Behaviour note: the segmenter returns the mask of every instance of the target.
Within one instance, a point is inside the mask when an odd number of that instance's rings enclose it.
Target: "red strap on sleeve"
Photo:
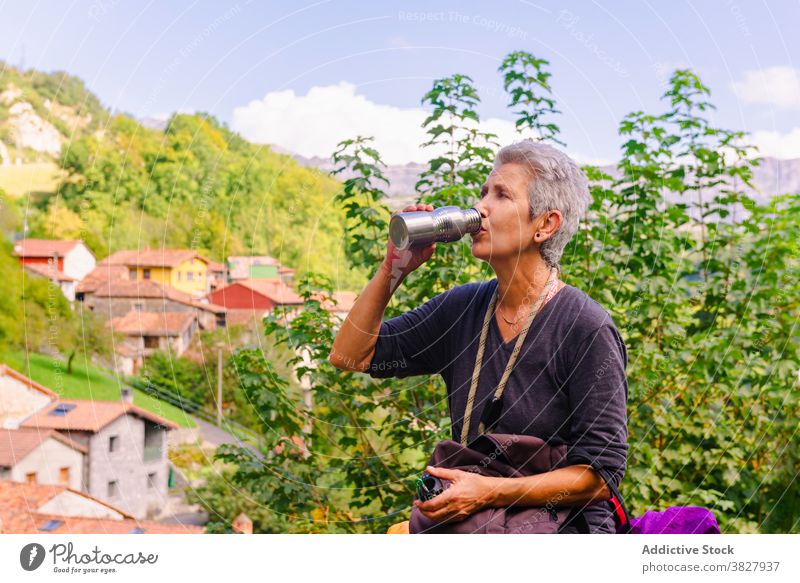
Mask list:
[[[626,518],[623,509],[616,496],[614,496],[608,500],[613,507],[617,520],[618,524],[622,525],[626,524]]]

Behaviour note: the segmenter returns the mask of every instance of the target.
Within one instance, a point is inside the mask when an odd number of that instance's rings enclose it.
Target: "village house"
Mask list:
[[[254,322],[262,320],[264,316],[278,308],[287,309],[287,317],[290,321],[299,311],[305,301],[291,287],[277,280],[260,280],[250,279],[237,281],[208,295],[208,301],[215,305],[220,305],[226,308],[226,326],[244,325],[251,327]],[[330,296],[323,297],[320,293],[311,294],[312,299],[317,299],[323,308],[344,320],[355,302],[358,294],[348,291],[336,291]]]
[[[17,429],[23,421],[59,398],[58,394],[4,364],[0,364],[0,428],[11,429]]]
[[[144,359],[157,351],[170,351],[178,357],[185,352],[198,328],[197,316],[192,312],[148,312],[132,311],[124,316],[108,320],[107,325],[113,332],[127,337],[120,347],[116,347],[117,369],[125,374],[136,374],[143,364]]]
[[[137,520],[133,515],[77,489],[59,485],[47,485],[23,483],[0,480],[0,534],[202,534],[204,529],[196,526],[179,524],[167,524],[150,521]]]
[[[267,279],[280,281],[285,284],[289,285],[293,284],[294,270],[288,267],[282,266],[278,260],[269,256],[229,256],[227,260],[229,273],[228,277],[231,282],[254,279],[259,280]]]
[[[86,295],[93,293],[96,288],[107,281],[112,281],[129,280],[129,271],[127,267],[120,265],[102,264],[99,264],[88,274],[80,281],[76,288],[76,300],[83,301]]]
[[[232,281],[237,281],[245,279],[278,279],[279,275],[280,262],[276,259],[268,256],[229,256],[227,260],[229,271],[229,279]]]
[[[99,281],[93,278],[89,284],[81,283],[78,299],[90,310],[106,319],[123,317],[132,312],[169,313],[173,312],[194,314],[201,329],[208,330],[225,326],[226,309],[222,306],[218,306],[152,280],[140,280],[114,279]],[[105,269],[99,266],[99,270]]]
[[[46,273],[54,272],[76,281],[80,281],[94,269],[96,265],[95,257],[82,241],[76,240],[23,239],[14,243],[14,253],[26,267],[37,266],[41,269],[47,268]]]
[[[95,257],[81,241],[77,240],[68,241],[62,240],[24,239],[14,243],[14,253],[28,273],[34,276],[47,278],[55,285],[59,287],[66,298],[71,302],[76,299],[76,287],[79,281],[95,268]]]
[[[23,422],[21,428],[45,432],[54,430],[85,449],[87,455],[82,478],[85,491],[95,498],[116,506],[138,519],[158,514],[168,493],[169,462],[167,456],[167,431],[178,428],[174,423],[125,401],[60,400],[47,406]],[[46,461],[58,469],[63,466],[60,458]]]
[[[55,430],[49,429],[42,430],[36,429],[21,428],[19,429],[0,429],[0,480],[9,480],[37,484],[61,485],[78,490],[83,489],[84,459],[89,450]]]
[[[180,249],[144,249],[142,250],[126,250],[118,251],[102,260],[98,265],[103,266],[122,266],[128,269],[128,280],[152,280],[192,295],[199,298],[210,291],[210,286],[208,268],[209,260],[192,250]]]
[[[237,309],[260,310],[270,312],[279,307],[289,308],[302,306],[303,298],[296,294],[292,288],[278,280],[256,279],[245,279],[233,283],[219,290],[212,292],[207,296],[210,303],[223,306],[228,309]]]

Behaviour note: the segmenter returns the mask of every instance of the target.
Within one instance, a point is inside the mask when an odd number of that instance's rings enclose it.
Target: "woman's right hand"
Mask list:
[[[382,266],[392,275],[394,280],[404,278],[424,263],[430,259],[436,247],[435,242],[423,247],[414,246],[404,250],[397,249],[389,238],[387,245],[387,253]],[[400,212],[429,211],[434,211],[434,205],[420,203],[415,205],[410,205],[404,208],[400,211],[395,211],[392,216]]]

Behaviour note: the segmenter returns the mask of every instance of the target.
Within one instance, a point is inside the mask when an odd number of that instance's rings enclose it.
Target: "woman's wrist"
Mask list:
[[[386,259],[380,263],[378,272],[382,274],[387,277],[391,277],[392,273],[392,268],[390,263]]]
[[[388,290],[390,297],[403,281],[407,275],[401,269],[397,269],[392,266],[391,262],[384,260],[381,264],[378,270],[379,277],[388,285]]]
[[[505,502],[507,498],[507,490],[509,479],[507,478],[487,476],[485,484],[485,507],[499,507],[508,506]]]

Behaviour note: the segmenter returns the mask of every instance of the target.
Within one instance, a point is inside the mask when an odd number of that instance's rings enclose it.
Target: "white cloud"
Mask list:
[[[404,164],[410,162],[426,162],[439,153],[430,148],[423,149],[418,146],[428,139],[421,125],[429,113],[421,108],[402,108],[376,103],[357,93],[355,84],[342,81],[335,85],[312,87],[306,95],[297,95],[291,90],[271,92],[262,99],[234,109],[232,117],[232,128],[248,140],[258,143],[272,144],[307,157],[317,156],[329,159],[339,141],[359,135],[375,136],[375,146],[387,164]],[[523,138],[516,132],[513,122],[496,117],[481,121],[482,130],[497,134],[499,144],[507,144]]]
[[[413,46],[411,42],[403,35],[397,35],[390,37],[387,41],[387,45],[394,48],[409,48]]]
[[[800,70],[786,66],[777,66],[759,70],[750,70],[745,72],[743,79],[732,83],[733,90],[744,102],[771,105],[783,109],[800,109]]]
[[[782,133],[775,131],[757,131],[752,133],[750,141],[760,148],[756,155],[763,156],[767,156],[786,159],[800,158],[800,128],[795,128],[787,133]]]

